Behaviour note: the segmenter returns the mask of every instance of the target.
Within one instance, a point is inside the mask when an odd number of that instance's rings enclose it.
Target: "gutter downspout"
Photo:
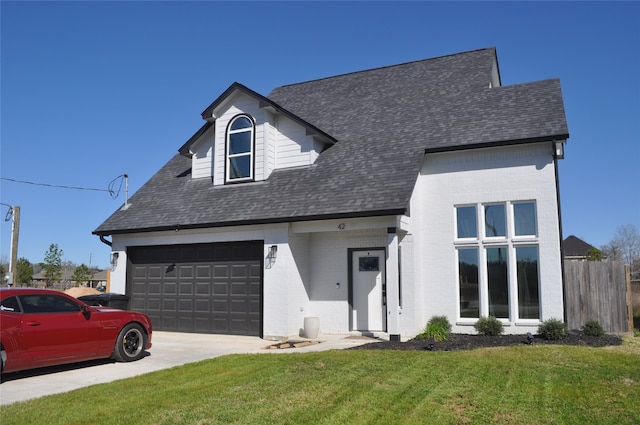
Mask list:
[[[112,246],[112,242],[105,239],[104,235],[100,234],[99,237],[100,241],[105,244],[111,247]]]
[[[565,142],[552,141],[552,145],[556,186],[556,199],[558,211],[558,217],[560,256],[562,279],[563,309],[563,319],[566,324],[568,319],[567,310],[566,291],[565,270],[563,254],[563,239],[562,220],[560,198],[560,185],[559,181],[558,158],[557,152],[555,144]]]

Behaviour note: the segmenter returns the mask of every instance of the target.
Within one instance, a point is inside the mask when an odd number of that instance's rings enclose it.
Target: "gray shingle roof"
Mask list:
[[[568,134],[559,80],[549,80],[503,87],[489,88],[495,57],[495,49],[483,49],[464,53],[365,71],[276,88],[268,95],[269,100],[336,139],[337,143],[322,153],[313,166],[274,171],[267,181],[217,187],[208,179],[192,180],[190,174],[191,160],[178,153],[132,197],[127,211],[117,211],[93,232],[102,235],[166,229],[176,227],[191,228],[332,218],[403,214],[406,210],[425,151],[432,152],[476,147],[568,138]]]

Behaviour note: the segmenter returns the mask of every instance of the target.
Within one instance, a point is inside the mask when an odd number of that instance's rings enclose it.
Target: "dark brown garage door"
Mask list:
[[[131,309],[142,312],[150,316],[154,330],[261,336],[262,324],[262,263],[263,241],[139,247],[128,247],[129,265],[127,279],[127,292],[131,298],[130,305]]]

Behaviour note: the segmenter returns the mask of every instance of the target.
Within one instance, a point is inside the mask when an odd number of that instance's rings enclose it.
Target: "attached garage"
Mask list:
[[[151,318],[154,330],[202,333],[262,336],[263,241],[258,241],[241,242],[128,247],[127,293],[130,297],[130,309],[145,313]]]

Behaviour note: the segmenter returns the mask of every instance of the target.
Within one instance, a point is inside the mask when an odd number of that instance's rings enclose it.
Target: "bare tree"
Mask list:
[[[638,269],[638,264],[640,261],[640,233],[634,224],[626,224],[617,228],[613,238],[609,243],[603,247],[603,251],[605,252],[609,259],[620,261],[630,265],[632,276],[640,272]]]

